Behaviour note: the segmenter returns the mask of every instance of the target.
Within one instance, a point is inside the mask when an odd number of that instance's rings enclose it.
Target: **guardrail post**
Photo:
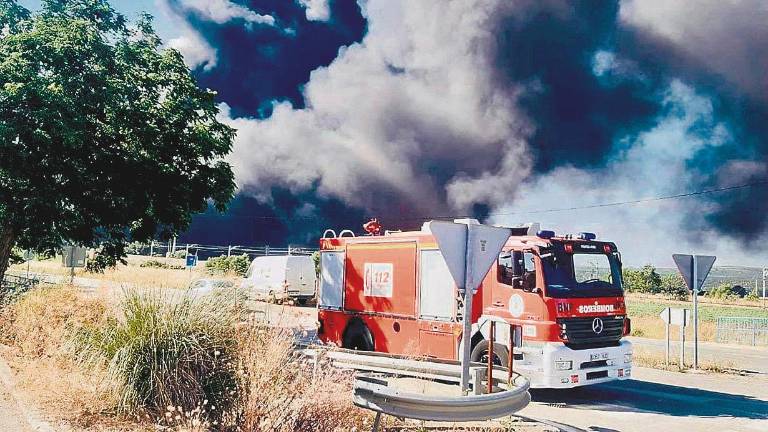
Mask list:
[[[515,326],[510,323],[509,330],[509,346],[508,369],[508,384],[511,385],[512,381],[513,374],[514,354],[514,342]]]
[[[482,394],[482,386],[481,382],[482,380],[481,376],[482,372],[482,368],[478,367],[470,369],[470,374],[472,381],[473,394],[478,395]]]
[[[489,339],[489,343],[487,365],[487,393],[490,394],[493,392],[493,356],[494,352],[495,332],[495,322],[490,320]]]

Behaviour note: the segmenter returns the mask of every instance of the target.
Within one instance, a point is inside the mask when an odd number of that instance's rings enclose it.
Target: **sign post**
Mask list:
[[[70,268],[70,285],[74,284],[74,273],[75,267],[85,267],[86,263],[86,255],[87,251],[86,248],[69,245],[64,247],[62,253],[62,266]]]
[[[436,240],[447,265],[460,293],[463,293],[463,312],[461,389],[464,394],[468,392],[471,350],[472,314],[472,306],[473,296],[481,282],[498,256],[511,233],[510,229],[484,225],[474,222],[460,223],[436,221],[430,221],[429,227]]]
[[[674,254],[673,258],[678,268],[688,287],[692,292],[693,299],[694,343],[694,357],[693,364],[694,370],[698,370],[698,295],[716,259],[716,256]]]
[[[666,365],[669,366],[670,362],[670,356],[671,352],[670,345],[670,325],[678,325],[680,328],[680,368],[684,368],[684,350],[685,336],[684,329],[689,324],[690,318],[690,314],[688,309],[676,308],[671,308],[667,307],[660,314],[660,318],[665,322],[666,344],[666,353],[665,357]]]

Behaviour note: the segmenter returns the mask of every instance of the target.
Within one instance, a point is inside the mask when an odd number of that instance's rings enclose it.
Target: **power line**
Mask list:
[[[490,213],[489,216],[496,216],[522,214],[531,214],[546,213],[610,207],[625,205],[629,205],[660,201],[683,198],[741,189],[768,184],[768,180],[763,180],[739,185],[708,189],[671,195],[644,198],[633,200],[621,201],[581,206],[562,208],[516,212],[500,213]]]
[[[713,188],[670,195],[650,197],[631,200],[619,201],[579,206],[543,209],[524,211],[502,212],[494,212],[488,213],[488,216],[507,216],[531,214],[538,214],[562,212],[621,206],[628,205],[632,205],[691,197],[731,191],[753,187],[768,185],[768,180],[763,180],[725,187]],[[224,215],[224,218],[240,218],[254,220],[286,220],[317,219],[317,215],[309,216],[295,216],[291,217],[246,215],[231,215]],[[388,218],[386,220],[407,221],[413,221],[439,219],[451,219],[472,217],[472,215],[444,215],[440,216],[432,215],[433,216]],[[197,216],[208,217],[215,217],[214,215],[207,214]]]

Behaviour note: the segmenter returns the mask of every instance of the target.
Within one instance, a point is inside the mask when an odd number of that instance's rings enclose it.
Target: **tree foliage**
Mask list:
[[[624,289],[629,292],[650,293],[658,293],[662,281],[661,276],[657,273],[655,268],[651,265],[646,265],[639,269],[635,269],[627,268],[623,269],[623,275]]]
[[[184,63],[180,53],[172,49],[163,49],[147,14],[132,26],[104,0],[43,0],[40,12],[31,13],[13,0],[0,0],[0,278],[5,271],[12,245],[47,252],[69,243],[100,248],[102,255],[123,259],[126,242],[168,237],[187,228],[193,213],[205,210],[210,200],[221,211],[234,193],[233,173],[223,158],[230,150],[235,131],[216,120],[218,109],[212,91],[200,89]]]

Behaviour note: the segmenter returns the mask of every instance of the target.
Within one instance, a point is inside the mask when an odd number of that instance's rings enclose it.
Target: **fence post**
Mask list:
[[[754,319],[752,321],[752,346],[756,346],[757,328],[757,321],[758,320]]]
[[[230,257],[231,255],[232,246],[230,245],[229,244],[227,251],[227,257]]]

